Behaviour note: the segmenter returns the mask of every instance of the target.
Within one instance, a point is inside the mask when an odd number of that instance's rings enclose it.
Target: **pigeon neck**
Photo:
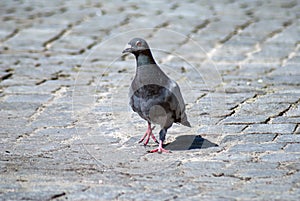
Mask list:
[[[136,56],[137,66],[138,67],[151,64],[156,64],[156,63],[152,55],[150,50],[148,50],[144,52],[140,52],[139,54],[135,55]]]

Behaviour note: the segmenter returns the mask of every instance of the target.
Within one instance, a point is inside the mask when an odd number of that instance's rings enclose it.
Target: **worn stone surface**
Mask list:
[[[291,0],[259,1],[245,1],[241,0],[172,2],[156,1],[73,1],[1,1],[0,58],[0,200],[300,200],[300,73],[299,68],[300,2]],[[166,142],[171,154],[148,154],[155,144],[145,147],[136,143],[146,130],[146,123],[130,110],[128,103],[128,88],[135,71],[134,57],[120,55],[130,38],[145,37],[149,43],[156,59],[165,72],[178,82],[186,103],[187,112],[192,128],[175,125],[169,129]]]

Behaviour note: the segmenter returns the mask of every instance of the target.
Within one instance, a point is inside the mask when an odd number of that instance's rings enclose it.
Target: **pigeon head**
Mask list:
[[[140,38],[136,38],[132,39],[128,44],[130,46],[125,49],[125,51],[124,49],[122,53],[131,53],[135,55],[139,55],[140,53],[150,51],[150,49],[147,43],[144,39]]]

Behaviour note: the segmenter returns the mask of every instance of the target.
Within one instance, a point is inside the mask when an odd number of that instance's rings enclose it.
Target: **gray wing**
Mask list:
[[[170,79],[168,88],[171,93],[169,96],[170,100],[171,98],[170,104],[172,109],[174,109],[176,118],[175,121],[176,122],[180,123],[186,126],[191,127],[190,123],[188,121],[187,116],[185,112],[185,104],[179,87],[177,83],[174,81]]]

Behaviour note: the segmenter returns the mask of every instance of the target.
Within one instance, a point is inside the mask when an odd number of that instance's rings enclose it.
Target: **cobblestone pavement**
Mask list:
[[[217,1],[206,0],[196,1],[113,1],[102,2],[92,1],[1,1],[0,60],[1,159],[0,200],[201,200],[300,200],[300,53],[300,2],[296,0],[268,1],[239,1],[235,0]],[[174,151],[170,154],[148,154],[151,147],[144,147],[136,143],[148,126],[128,106],[128,88],[135,70],[135,62],[133,56],[120,54],[128,41],[135,36],[144,37],[153,49],[154,56],[165,72],[178,82],[182,90],[192,128],[175,125],[169,130],[167,137],[168,148]]]

